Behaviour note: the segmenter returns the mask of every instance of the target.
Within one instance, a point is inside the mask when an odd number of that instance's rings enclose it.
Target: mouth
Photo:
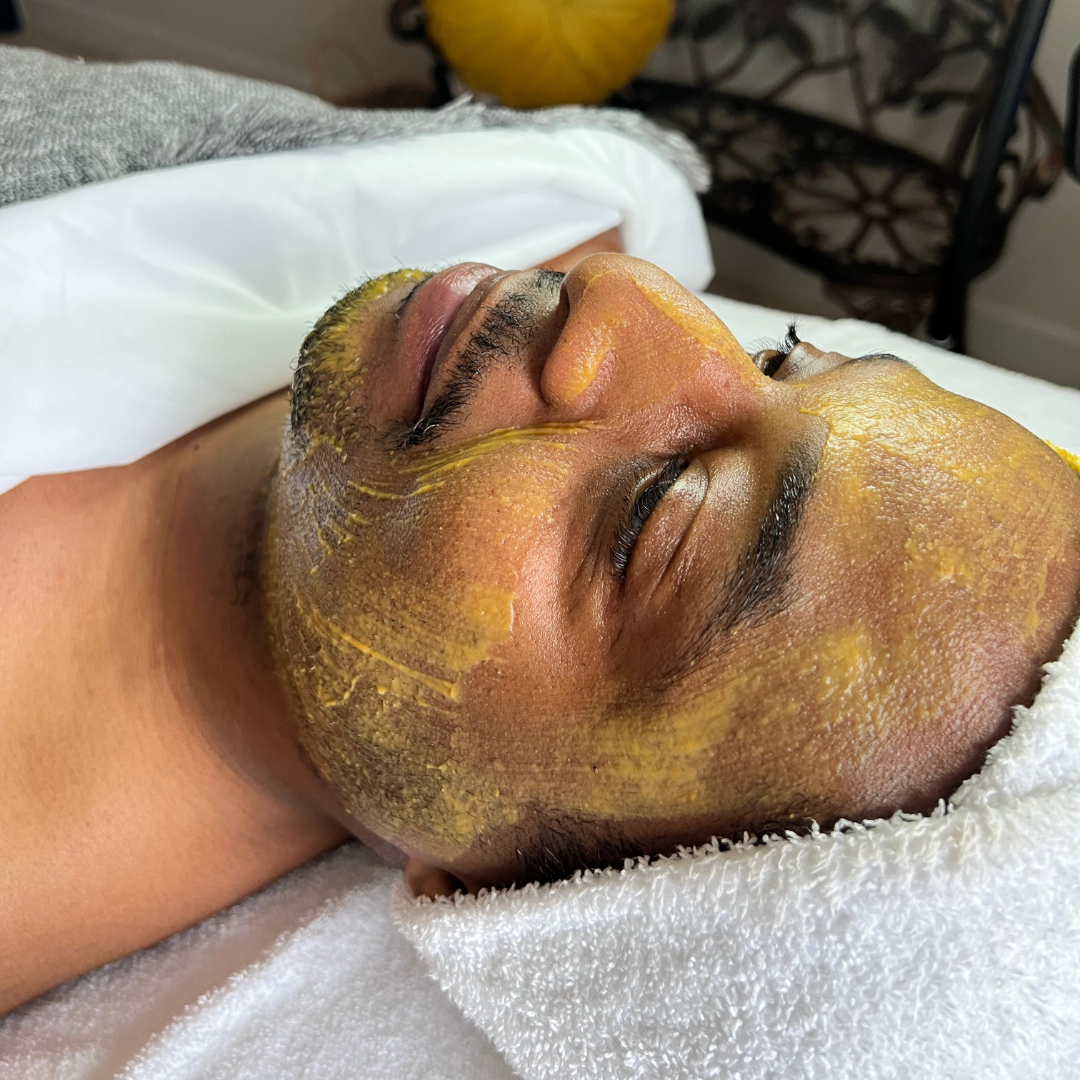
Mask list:
[[[401,335],[397,366],[403,381],[411,390],[413,416],[418,416],[425,400],[437,358],[450,345],[457,331],[463,326],[494,283],[492,279],[504,273],[487,264],[466,263],[454,266],[430,278],[417,287],[414,299],[410,300]]]

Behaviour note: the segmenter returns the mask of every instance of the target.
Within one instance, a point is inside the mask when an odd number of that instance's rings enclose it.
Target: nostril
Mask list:
[[[753,355],[752,361],[761,373],[770,378],[774,377],[776,373],[786,359],[786,355],[779,350],[772,349],[761,351]]]
[[[555,334],[560,336],[564,329],[569,318],[571,307],[570,298],[564,285],[560,290],[559,300],[555,309],[552,314],[552,326]]]

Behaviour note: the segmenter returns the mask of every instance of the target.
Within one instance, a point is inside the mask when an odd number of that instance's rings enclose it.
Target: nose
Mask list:
[[[567,307],[566,321],[541,371],[540,393],[548,406],[577,418],[604,418],[641,409],[680,397],[694,397],[698,405],[730,407],[741,399],[760,394],[769,380],[761,374],[724,324],[704,304],[657,267],[626,255],[601,254],[584,259],[563,279],[561,303]]]

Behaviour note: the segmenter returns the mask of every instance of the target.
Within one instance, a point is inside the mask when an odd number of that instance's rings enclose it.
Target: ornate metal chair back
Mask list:
[[[706,216],[825,276],[828,291],[853,313],[912,333],[930,312],[969,186],[988,110],[993,110],[1007,51],[1018,47],[1009,32],[1017,0],[680,0],[671,33],[646,70],[618,99],[687,132],[711,160],[715,180],[703,200]],[[998,157],[993,198],[980,219],[968,277],[987,269],[1000,254],[1009,220],[1024,199],[1046,194],[1062,170],[1062,126],[1036,76],[1030,75],[1004,152]]]

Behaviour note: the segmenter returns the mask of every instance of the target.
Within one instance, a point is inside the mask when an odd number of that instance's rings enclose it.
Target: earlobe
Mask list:
[[[408,858],[403,871],[406,883],[415,897],[424,896],[433,900],[441,896],[449,897],[460,891],[475,893],[477,890],[445,870],[425,863],[415,858]]]

